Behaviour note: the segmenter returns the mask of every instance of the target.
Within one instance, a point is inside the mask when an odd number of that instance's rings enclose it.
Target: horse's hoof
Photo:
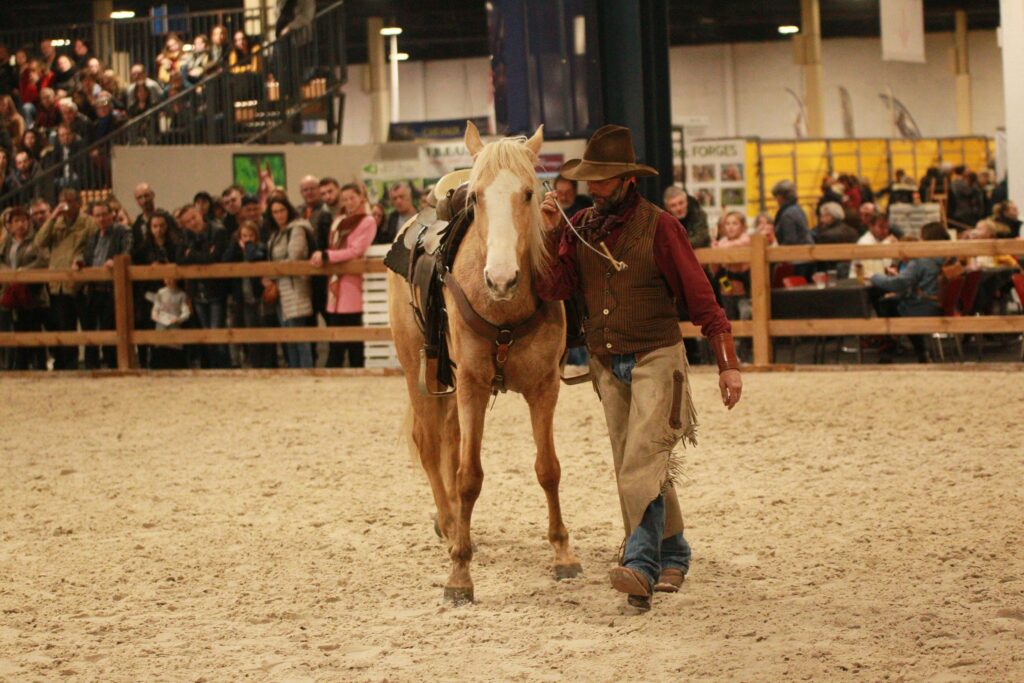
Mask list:
[[[458,606],[473,603],[474,599],[472,587],[445,587],[444,592],[444,597],[445,601],[453,606]]]
[[[583,571],[580,563],[576,563],[563,565],[555,565],[555,579],[558,580],[570,579],[578,577]]]

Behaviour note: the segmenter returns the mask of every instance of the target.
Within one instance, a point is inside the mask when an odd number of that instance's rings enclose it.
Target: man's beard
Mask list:
[[[603,205],[595,205],[597,212],[603,215],[607,215],[614,214],[622,205],[629,192],[630,183],[623,183],[612,195],[605,200]]]

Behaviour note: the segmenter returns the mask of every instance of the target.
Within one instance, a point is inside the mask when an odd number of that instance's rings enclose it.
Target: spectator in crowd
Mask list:
[[[722,304],[727,316],[731,320],[745,320],[751,317],[749,293],[750,289],[750,263],[730,263],[711,267],[719,281],[722,297]],[[752,242],[748,233],[745,216],[737,211],[730,211],[723,216],[721,234],[711,243],[714,248],[726,248],[749,247]]]
[[[54,70],[58,54],[51,41],[47,39],[45,39],[40,42],[39,50],[41,57],[41,63],[46,69],[50,71]]]
[[[8,47],[0,42],[0,96],[5,95],[12,95],[16,93],[18,88],[19,75],[17,69],[11,62],[11,57]]]
[[[304,202],[298,207],[299,216],[310,223],[314,228],[316,240],[316,244],[310,247],[310,252],[315,251],[328,243],[328,236],[333,218],[325,206],[320,194],[320,179],[308,174],[300,182],[300,193]],[[317,317],[325,315],[324,309],[327,289],[327,277],[314,276],[311,280],[312,299],[314,311],[314,321],[318,323]]]
[[[869,225],[881,215],[876,205],[872,202],[863,202],[859,208],[857,218],[859,224],[853,226],[858,229],[858,233],[862,234],[867,230]]]
[[[180,329],[191,315],[187,294],[180,288],[176,279],[168,278],[164,280],[164,286],[151,295],[153,304],[149,316],[156,329],[162,331]],[[156,369],[183,369],[188,367],[184,351],[181,345],[169,344],[158,344],[153,347],[151,368]]]
[[[862,191],[859,181],[856,177],[846,174],[839,175],[838,181],[841,188],[842,199],[841,204],[844,209],[851,212],[856,216],[860,206],[863,202]]]
[[[48,293],[45,285],[18,283],[1,283],[0,288],[0,311],[8,319],[14,332],[40,332],[49,302]],[[6,239],[0,240],[0,270],[8,269],[17,270],[47,267],[46,252],[34,245],[30,233],[30,221],[28,213],[19,205],[4,212],[3,228],[7,235]],[[16,370],[26,370],[33,367],[38,370],[46,370],[46,356],[44,347],[19,347],[9,353],[10,368]]]
[[[229,233],[225,229],[213,226],[206,221],[194,205],[189,204],[182,209],[180,220],[184,239],[179,251],[178,263],[189,265],[206,265],[221,262],[230,239]],[[189,279],[188,289],[194,311],[203,329],[220,329],[225,327],[226,317],[226,281],[222,279]],[[204,360],[203,367],[224,369],[230,366],[227,346],[223,344],[206,344],[204,348]]]
[[[101,140],[112,133],[121,126],[124,120],[120,112],[115,111],[110,97],[104,93],[95,100],[95,117],[93,133],[96,140]]]
[[[62,124],[57,128],[57,139],[52,157],[55,162],[64,164],[63,169],[53,180],[58,189],[68,188],[80,189],[82,185],[82,168],[80,164],[70,163],[74,157],[80,153],[85,147],[85,143],[75,134],[69,126]]]
[[[98,229],[86,236],[81,261],[76,261],[75,267],[113,268],[115,255],[130,254],[131,234],[128,227],[115,222],[115,216],[107,200],[92,202],[89,211]],[[115,330],[115,315],[113,282],[87,282],[83,288],[80,302],[80,318],[82,331]],[[99,369],[101,364],[112,369],[117,367],[116,347],[112,346],[102,346],[102,359],[99,347],[91,345],[85,347],[85,363],[87,369]]]
[[[94,220],[83,212],[78,191],[72,188],[65,188],[60,193],[60,202],[34,238],[36,248],[49,254],[48,267],[54,270],[67,270],[76,262],[81,261],[86,237],[97,229]],[[72,282],[52,282],[48,284],[50,304],[45,325],[47,330],[64,332],[76,330],[79,322],[76,298],[81,286]],[[61,346],[52,349],[55,370],[65,370],[78,369],[78,347]]]
[[[231,48],[228,55],[228,65],[232,73],[255,73],[259,71],[259,56],[260,46],[257,41],[249,39],[243,31],[239,30],[234,33]]]
[[[151,92],[143,83],[135,83],[129,90],[127,105],[127,111],[129,118],[134,118],[145,113],[155,105]]]
[[[830,175],[823,179],[821,186],[821,196],[818,201],[816,211],[819,211],[822,205],[831,202],[842,205],[844,201],[844,189],[841,183]]]
[[[0,149],[0,197],[15,189],[12,176],[13,171],[10,162],[10,155],[6,150]],[[3,239],[3,234],[0,232],[0,243]]]
[[[72,53],[76,67],[80,69],[85,69],[90,60],[95,59],[92,54],[88,44],[84,38],[76,38],[73,42]]]
[[[53,78],[50,86],[57,90],[61,90],[70,93],[77,89],[78,85],[78,76],[76,67],[70,57],[66,55],[59,55],[56,61],[56,66],[53,70]]]
[[[876,215],[868,225],[868,230],[858,238],[856,244],[861,245],[890,244],[898,241],[896,236],[891,233],[888,220],[884,216]],[[851,272],[859,278],[868,279],[877,274],[885,275],[892,266],[892,259],[864,259],[851,261]]]
[[[91,121],[79,111],[79,108],[71,98],[64,98],[58,102],[61,115],[61,125],[66,126],[86,145],[93,140],[93,125]]]
[[[203,33],[194,38],[192,51],[185,57],[181,69],[186,85],[190,87],[198,83],[208,72],[212,66],[207,36]]]
[[[238,214],[242,206],[242,200],[244,193],[243,187],[237,185],[231,185],[222,192],[221,197],[221,202],[226,214],[222,222],[225,229],[229,235],[234,233],[239,228]]]
[[[994,256],[980,255],[968,259],[968,266],[972,268],[984,268],[1003,267],[1020,268],[1017,259],[1009,255],[998,255]],[[997,231],[1002,227],[992,219],[981,219],[973,229],[962,233],[961,239],[980,240],[992,240],[998,237]]]
[[[774,246],[777,244],[776,239],[774,221],[772,215],[768,213],[761,213],[756,217],[754,225],[754,231],[764,236],[768,246]]]
[[[377,234],[373,243],[382,244],[389,244],[393,242],[400,228],[417,213],[414,204],[414,196],[412,188],[409,183],[402,181],[393,184],[389,189],[389,199],[394,212],[389,216],[384,234]]]
[[[374,239],[376,224],[372,216],[363,212],[363,198],[357,185],[347,184],[340,190],[345,207],[345,216],[337,218],[332,226],[326,248],[313,254],[310,262],[320,268],[325,262],[338,263],[362,258]],[[328,326],[362,326],[362,276],[358,274],[331,275],[327,293],[325,318]],[[362,342],[331,342],[326,367],[343,367],[347,356],[349,367],[364,367],[364,348]]]
[[[588,196],[579,194],[577,181],[576,181],[559,176],[555,179],[554,188],[556,195],[556,200],[567,216],[573,216],[578,212],[593,205],[593,201]]]
[[[140,236],[132,241],[132,265],[147,265],[175,263],[180,246],[177,236],[179,232],[173,217],[165,211],[154,209],[147,217],[141,216],[135,220],[143,219],[144,223],[137,231],[133,228],[133,235]],[[160,287],[157,281],[136,281],[134,285],[134,309],[136,330],[153,330],[153,322],[149,313],[150,309],[148,295],[155,294]],[[140,345],[138,349],[140,366],[145,368],[152,367],[152,346]]]
[[[49,88],[52,80],[52,73],[43,72],[41,64],[36,60],[29,60],[21,69],[19,73],[19,86],[18,90],[23,116],[26,121],[35,119],[36,106],[39,100],[40,91],[45,88]]]
[[[34,116],[34,127],[44,134],[56,128],[61,122],[61,113],[57,103],[56,92],[51,88],[47,87],[40,90]]]
[[[300,192],[303,202],[298,208],[299,215],[313,225],[317,225],[320,213],[323,211],[324,204],[320,194],[319,186],[320,180],[316,177],[312,175],[307,175],[300,180]]]
[[[24,117],[19,113],[12,96],[8,94],[0,95],[0,124],[5,128],[9,135],[11,140],[20,140],[26,129],[26,123]]]
[[[52,149],[47,143],[44,137],[40,135],[38,131],[34,129],[27,129],[21,137],[17,145],[17,150],[25,152],[37,162],[43,162],[49,154],[52,154]]]
[[[205,220],[211,223],[220,222],[217,218],[214,208],[216,203],[211,195],[205,191],[200,191],[193,196],[193,203]]]
[[[858,184],[861,196],[862,203],[874,203],[876,198],[876,194],[873,189],[870,179],[866,177],[856,178],[856,176],[851,176]]]
[[[171,32],[166,35],[163,50],[156,56],[157,70],[157,82],[163,85],[166,90],[170,84],[172,74],[180,73],[185,60],[185,56],[181,39],[177,33]]]
[[[384,229],[387,218],[387,213],[385,208],[382,203],[378,202],[371,205],[371,216],[373,217],[378,232]]]
[[[239,210],[235,216],[238,225],[245,221],[250,221],[254,222],[261,227],[260,232],[260,241],[264,241],[269,228],[262,226],[264,221],[263,208],[259,199],[253,194],[246,193],[242,197]]]
[[[134,197],[141,211],[132,224],[131,228],[133,243],[137,244],[141,244],[146,235],[146,232],[151,218],[157,210],[155,202],[155,192],[147,182],[139,182],[134,189]]]
[[[944,262],[943,258],[928,257],[913,259],[898,273],[876,274],[871,277],[871,284],[894,295],[879,300],[879,313],[885,317],[918,317],[941,316],[943,312],[939,302],[940,292],[941,269]],[[922,227],[921,239],[925,241],[939,241],[951,239],[943,223],[933,222]],[[928,361],[924,337],[919,335],[912,335],[910,339],[919,362],[924,363]],[[894,343],[882,347],[879,362],[890,363],[895,350]]]
[[[892,184],[880,190],[876,194],[878,199],[885,195],[889,195],[890,198],[889,205],[898,204],[912,204],[914,201],[914,195],[918,193],[918,189],[912,178],[908,177],[904,169],[897,169],[894,174],[894,179]]]
[[[208,72],[212,73],[213,71],[222,68],[228,57],[228,52],[230,48],[228,44],[228,33],[226,27],[218,24],[213,27],[210,32],[209,63]]]
[[[15,156],[15,169],[10,176],[8,185],[11,190],[16,190],[25,187],[34,181],[39,176],[40,170],[39,165],[26,151],[19,151]]]
[[[40,196],[31,201],[29,208],[29,213],[31,222],[30,229],[30,234],[33,239],[48,218],[51,212],[51,208],[48,202]]]
[[[986,198],[978,182],[978,177],[976,173],[967,171],[962,167],[956,167],[962,173],[952,181],[950,185],[949,208],[950,218],[961,225],[955,226],[958,231],[969,229],[985,216]]]
[[[702,248],[710,246],[711,240],[706,213],[697,200],[689,195],[682,189],[674,185],[667,188],[663,195],[663,202],[665,209],[681,223],[686,231],[691,245],[695,248]],[[574,214],[566,214],[570,216]]]
[[[822,205],[819,210],[819,225],[811,232],[814,242],[820,244],[851,244],[856,243],[859,237],[857,230],[845,222],[845,212],[842,206],[834,202],[829,202]],[[838,279],[845,279],[849,276],[850,268],[850,262],[823,262],[817,264],[817,271],[827,271],[836,269]]]
[[[320,191],[320,195],[323,203],[324,213],[320,220],[327,220],[328,225],[328,229],[335,218],[343,212],[344,208],[341,200],[340,185],[336,179],[332,177],[326,177],[321,179],[319,183]]]
[[[797,202],[796,187],[792,181],[782,180],[775,184],[772,189],[772,194],[779,206],[774,220],[776,240],[779,245],[784,246],[808,244],[814,244],[806,215]],[[814,262],[793,263],[795,274],[810,279],[814,271]]]
[[[275,306],[266,306],[262,299],[264,289],[260,277],[248,277],[232,280],[232,297],[233,317],[236,326],[249,328],[276,326]],[[225,262],[261,262],[267,259],[266,247],[260,240],[260,232],[258,222],[244,218],[225,252],[224,258]],[[245,354],[248,365],[253,368],[271,368],[276,366],[275,358],[276,348],[273,344],[245,344]]]
[[[280,196],[275,196],[269,201],[267,212],[271,219],[271,235],[267,245],[268,256],[270,261],[303,261],[311,258],[308,249],[309,235],[314,231],[307,221],[299,217],[298,213],[287,199]],[[306,327],[312,324],[313,309],[309,276],[284,276],[273,278],[264,277],[262,281],[264,288],[277,288],[277,310],[281,327]],[[290,368],[313,368],[312,348],[309,342],[285,343],[286,358]]]
[[[1006,199],[995,204],[993,208],[993,221],[997,224],[995,227],[995,233],[997,237],[1019,237],[1024,238],[1024,232],[1021,231],[1022,222],[1019,218],[1018,208],[1015,202]]]
[[[124,97],[125,101],[131,102],[131,91],[141,84],[149,93],[147,100],[150,106],[159,102],[162,98],[163,90],[160,84],[147,76],[145,66],[141,64],[133,64],[130,69],[130,82]]]

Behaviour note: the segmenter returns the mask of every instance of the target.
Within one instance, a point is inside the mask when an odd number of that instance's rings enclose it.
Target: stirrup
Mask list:
[[[419,372],[418,385],[420,393],[425,396],[442,397],[454,394],[456,390],[454,386],[438,391],[433,391],[428,388],[427,383],[427,364],[426,349],[421,346],[420,353],[420,368]]]
[[[581,384],[592,380],[591,379],[589,368],[581,374],[568,377],[564,375],[568,353],[568,349],[565,350],[559,365],[559,377],[562,382],[567,385],[572,385]],[[582,367],[580,366],[572,366],[575,367]]]

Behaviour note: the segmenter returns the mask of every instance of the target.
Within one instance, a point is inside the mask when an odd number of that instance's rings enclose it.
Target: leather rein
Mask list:
[[[542,319],[541,312],[544,307],[543,302],[538,301],[535,310],[525,321],[512,325],[495,325],[479,314],[472,306],[454,275],[449,269],[445,269],[442,279],[443,283],[451,292],[462,319],[480,337],[493,340],[494,347],[491,355],[495,370],[495,374],[491,384],[492,397],[507,391],[505,379],[505,368],[510,349],[517,339],[527,336],[538,326]]]

